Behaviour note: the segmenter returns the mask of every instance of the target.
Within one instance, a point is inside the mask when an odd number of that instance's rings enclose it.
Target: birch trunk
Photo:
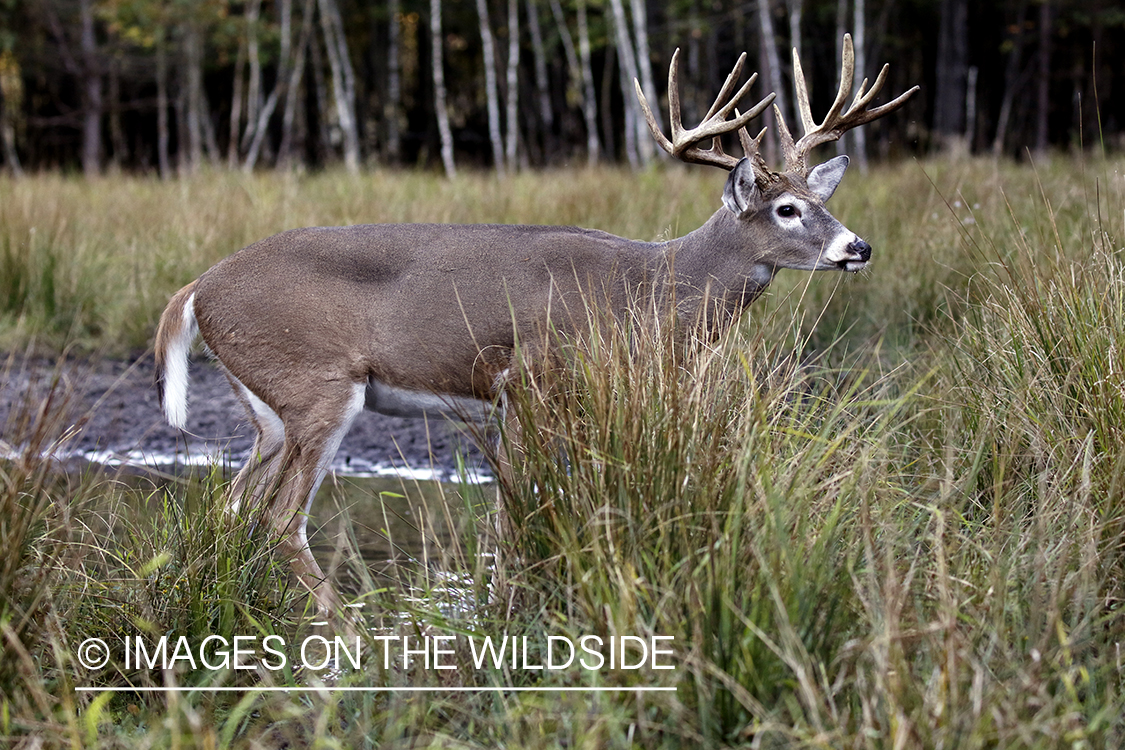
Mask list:
[[[803,0],[787,0],[790,40],[791,47],[797,51],[799,57],[802,53],[802,31],[801,31],[803,12]],[[801,58],[805,67],[811,69],[812,65],[812,61],[806,61]]]
[[[496,58],[489,14],[487,0],[476,0],[483,56],[486,91],[486,98],[489,126],[489,137],[495,168],[500,177],[504,175],[504,150],[501,132],[497,74],[496,73]]]
[[[517,170],[517,155],[519,126],[518,122],[519,108],[519,80],[518,76],[519,62],[519,0],[508,0],[508,33],[509,41],[507,71],[507,102],[506,117],[507,133],[505,158],[508,169],[513,173]]]
[[[867,68],[866,59],[867,42],[866,37],[866,0],[855,0],[854,9],[854,32],[853,39],[855,54],[855,71],[853,81],[853,91],[857,91],[865,76]],[[862,127],[852,130],[852,150],[861,174],[868,174],[868,159],[866,135],[866,128]]]
[[[387,148],[387,161],[392,164],[398,163],[401,157],[401,134],[399,121],[401,106],[400,24],[401,0],[389,0],[388,6],[389,20],[387,54],[388,77],[387,82],[387,97],[384,107],[384,117],[386,124]]]
[[[292,0],[281,0],[280,9],[280,45],[277,78],[273,89],[259,112],[257,120],[254,124],[253,137],[249,147],[244,165],[244,171],[251,172],[257,161],[268,130],[269,122],[276,108],[278,102],[288,86],[291,60]]]
[[[249,62],[249,76],[246,107],[246,126],[241,137],[241,149],[247,148],[252,137],[252,131],[261,103],[261,71],[260,52],[258,40],[258,20],[260,16],[261,0],[252,0],[247,4],[246,13],[247,47]]]
[[[579,49],[583,90],[583,114],[587,132],[587,162],[591,167],[597,164],[600,150],[598,137],[597,114],[597,103],[595,87],[593,79],[591,59],[591,48],[585,0],[578,0],[578,17]]]
[[[447,177],[452,178],[456,175],[452,136],[446,102],[446,91],[443,66],[443,40],[441,26],[441,0],[430,0],[433,80],[434,86],[435,108],[441,141],[441,155]]]
[[[644,95],[654,108],[654,114],[660,110],[654,82],[648,33],[646,0],[630,0],[633,21],[635,42],[635,53],[640,81]],[[644,163],[648,163],[657,153],[636,99],[634,87],[630,86],[626,95],[636,108],[638,135],[638,149]]]
[[[319,0],[320,18],[332,79],[334,97],[339,125],[342,131],[344,160],[347,171],[352,174],[358,173],[360,164],[358,128],[355,111],[355,87],[354,72],[348,52],[338,6],[335,0]]]
[[[528,19],[528,27],[532,45],[534,64],[536,95],[538,101],[540,120],[544,129],[544,144],[548,141],[553,130],[554,119],[549,92],[549,81],[545,47],[539,17],[539,11],[534,0],[526,0],[525,8]],[[571,59],[568,56],[568,69],[572,69],[569,64]],[[573,48],[569,54],[573,56]]]
[[[301,92],[301,82],[306,65],[307,51],[312,38],[312,19],[315,11],[314,0],[306,0],[303,9],[302,26],[298,43],[295,50],[295,57],[286,91],[286,102],[282,120],[282,130],[277,159],[278,164],[282,166],[288,165],[292,147],[293,130],[296,113],[296,108]]]
[[[638,105],[632,83],[639,75],[627,18],[622,0],[610,0],[614,19],[614,30],[619,61],[619,79],[624,102],[625,124],[625,147],[627,160],[633,168],[640,167],[643,158],[638,142],[639,127],[643,120],[638,114]]]

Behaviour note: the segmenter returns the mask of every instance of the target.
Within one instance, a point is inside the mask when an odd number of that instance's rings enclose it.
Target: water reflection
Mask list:
[[[318,495],[309,520],[310,545],[320,565],[332,574],[345,595],[361,596],[371,589],[396,588],[408,598],[419,584],[433,595],[438,594],[457,600],[471,587],[471,575],[482,563],[475,556],[478,524],[490,509],[483,506],[494,493],[493,488],[394,478],[338,477],[326,480]],[[354,552],[362,562],[362,570],[356,570],[355,560],[347,557]]]

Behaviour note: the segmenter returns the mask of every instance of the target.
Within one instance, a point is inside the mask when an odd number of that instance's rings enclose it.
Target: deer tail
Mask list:
[[[187,417],[188,357],[192,345],[199,331],[194,310],[194,287],[197,282],[193,281],[174,295],[161,316],[156,333],[155,346],[155,383],[158,390],[159,399],[167,421],[176,428],[184,429]]]

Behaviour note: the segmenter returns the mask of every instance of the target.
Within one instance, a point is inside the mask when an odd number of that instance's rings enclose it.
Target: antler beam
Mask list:
[[[779,110],[774,107],[785,161],[785,170],[807,176],[808,172],[807,157],[815,146],[839,139],[846,131],[877,119],[901,107],[921,87],[915,86],[888,103],[868,110],[868,106],[884,85],[889,65],[884,65],[870,89],[865,91],[868,82],[865,77],[851,105],[846,111],[842,111],[852,89],[854,74],[854,49],[850,34],[845,34],[843,41],[841,80],[836,98],[820,125],[813,120],[806,83],[797,50],[792,51],[797,104],[804,134],[795,142]]]
[[[739,113],[736,106],[757,78],[756,72],[734,93],[746,58],[745,52],[741,55],[702,122],[694,128],[686,130],[682,124],[678,84],[678,59],[680,50],[676,48],[669,68],[668,91],[672,139],[667,138],[662,131],[641,89],[639,82],[635,81],[636,93],[648,126],[655,140],[668,153],[681,161],[711,165],[729,170],[734,168],[740,159],[724,152],[721,143],[721,135],[737,131],[744,149],[755,151],[762,135],[752,139],[744,127],[764,111],[774,100],[776,94],[770,93],[745,113]],[[713,144],[708,148],[702,148],[699,144],[710,139]],[[733,110],[735,118],[728,120]]]

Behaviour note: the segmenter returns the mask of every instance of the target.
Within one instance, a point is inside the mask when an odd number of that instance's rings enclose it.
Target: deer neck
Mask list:
[[[759,296],[771,282],[777,267],[766,259],[770,256],[768,247],[757,247],[747,244],[745,228],[731,211],[721,208],[700,228],[665,245],[668,271],[667,293],[681,320],[688,324],[699,324],[713,337],[717,337],[738,320],[745,308]]]

